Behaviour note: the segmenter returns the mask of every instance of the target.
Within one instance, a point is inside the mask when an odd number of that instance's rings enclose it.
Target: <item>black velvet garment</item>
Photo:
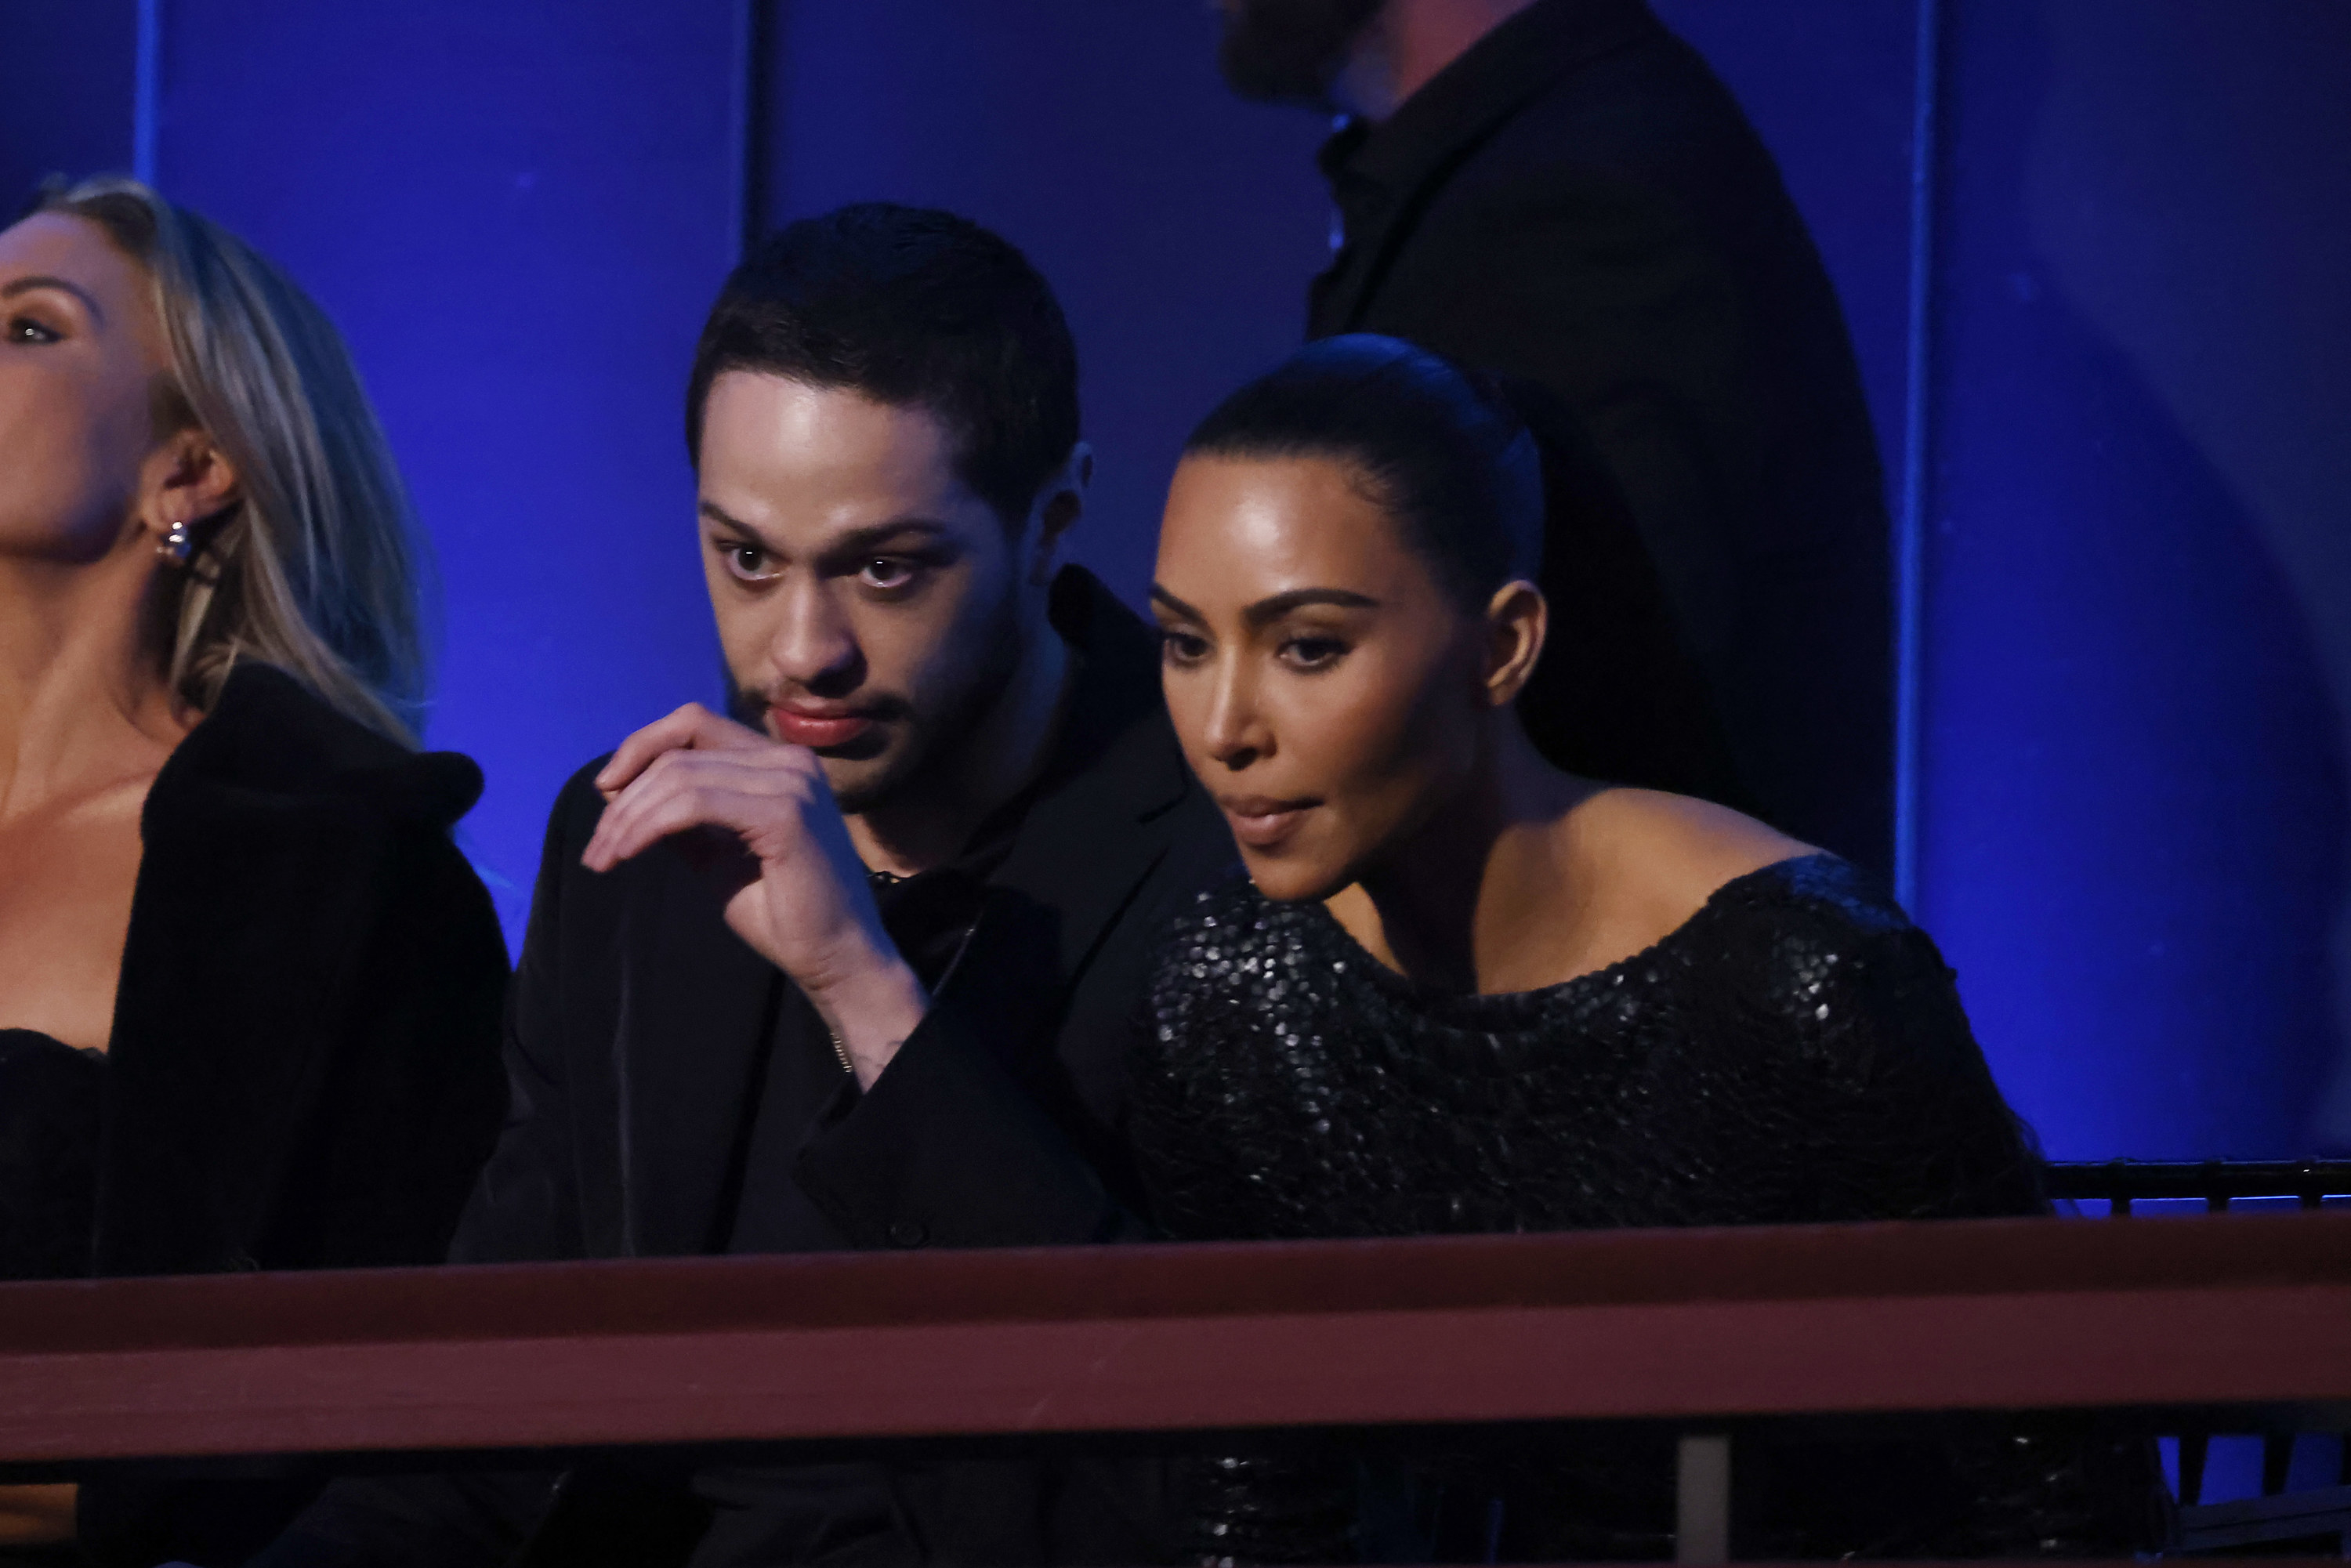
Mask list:
[[[1413,982],[1370,957],[1319,904],[1273,904],[1243,882],[1203,897],[1180,925],[1154,979],[1134,1096],[1137,1144],[1162,1223],[1181,1239],[1280,1239],[2021,1215],[2042,1211],[2035,1156],[1992,1082],[1934,944],[1845,862],[1815,854],[1733,880],[1677,931],[1632,958],[1539,992],[1457,995]],[[1203,1467],[1195,1545],[1204,1558],[1272,1562],[1422,1555],[1447,1561],[1659,1556],[1671,1552],[1671,1458],[1665,1441],[1544,1434],[1436,1453],[1374,1448],[1231,1456]],[[2139,1448],[1983,1429],[1939,1442],[1829,1446],[1741,1440],[1738,1546],[1742,1556],[2130,1548],[2147,1485]]]
[[[464,757],[413,753],[342,716],[283,671],[250,662],[233,671],[213,709],[174,750],[155,779],[141,816],[141,849],[108,1049],[102,1060],[26,1030],[0,1030],[0,1275],[19,1278],[147,1275],[438,1263],[472,1180],[493,1145],[506,1100],[497,1044],[507,954],[487,894],[450,836],[482,780]],[[298,1467],[255,1464],[240,1478],[183,1482],[112,1473],[86,1479],[78,1498],[80,1552],[90,1563],[141,1568],[177,1557],[210,1567],[241,1561],[269,1540],[321,1484]]]

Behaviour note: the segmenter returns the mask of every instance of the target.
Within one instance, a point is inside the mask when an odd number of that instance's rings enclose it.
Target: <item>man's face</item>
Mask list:
[[[699,510],[705,574],[740,721],[816,752],[843,810],[854,814],[877,807],[931,763],[952,754],[1009,682],[1024,653],[1016,538],[956,473],[951,433],[925,409],[882,405],[852,391],[815,387],[777,376],[736,371],[717,377],[706,398],[700,455]]]
[[[1219,47],[1219,65],[1230,87],[1243,98],[1259,101],[1330,108],[1332,85],[1356,38],[1382,7],[1385,0],[1216,0],[1225,24]]]

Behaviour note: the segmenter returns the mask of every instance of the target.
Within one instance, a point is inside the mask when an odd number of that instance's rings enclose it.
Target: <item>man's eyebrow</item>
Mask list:
[[[107,317],[104,309],[88,291],[68,280],[50,275],[34,275],[18,278],[0,287],[0,298],[13,298],[22,294],[38,289],[50,289],[65,293],[78,299],[95,320],[102,324]]]
[[[899,518],[851,530],[826,543],[822,552],[827,559],[878,551],[890,545],[926,545],[954,538],[954,530],[943,523],[922,517]]]
[[[880,551],[886,547],[919,546],[954,538],[954,530],[945,523],[917,517],[898,518],[850,530],[823,544],[820,557],[828,560]],[[778,554],[784,553],[758,528],[733,516],[713,501],[702,499],[697,502],[697,512],[705,518],[740,534]]]
[[[1336,588],[1303,588],[1270,596],[1248,606],[1242,612],[1244,621],[1252,627],[1259,627],[1277,620],[1292,611],[1309,605],[1325,605],[1351,609],[1374,609],[1379,607],[1379,601],[1359,592]]]

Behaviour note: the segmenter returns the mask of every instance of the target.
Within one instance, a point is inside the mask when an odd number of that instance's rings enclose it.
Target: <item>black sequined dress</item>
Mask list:
[[[1271,904],[1243,881],[1203,897],[1175,931],[1155,975],[1136,1067],[1134,1129],[1160,1222],[1180,1239],[1281,1239],[2019,1215],[2043,1210],[2035,1155],[1990,1077],[1938,949],[1863,873],[1830,856],[1787,861],[1730,882],[1684,925],[1635,956],[1539,992],[1458,995],[1416,983],[1371,958],[1321,905]],[[1223,1456],[1201,1467],[1195,1542],[1203,1559],[1270,1563],[1426,1555],[1444,1562],[1670,1555],[1671,1460],[1666,1439],[1520,1435],[1439,1453],[1363,1445]],[[2128,1550],[2151,1528],[2144,1446],[1988,1429],[1916,1444],[1744,1441],[1739,1447],[1736,1552],[1751,1556]]]

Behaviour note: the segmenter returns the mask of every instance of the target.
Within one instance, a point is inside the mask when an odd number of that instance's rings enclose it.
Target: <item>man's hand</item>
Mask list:
[[[849,1054],[862,1086],[870,1087],[927,1009],[927,997],[882,925],[865,873],[818,760],[807,748],[780,743],[692,704],[628,737],[594,782],[609,803],[581,858],[587,869],[603,873],[673,837],[718,882],[727,924],[745,942],[794,979]]]

